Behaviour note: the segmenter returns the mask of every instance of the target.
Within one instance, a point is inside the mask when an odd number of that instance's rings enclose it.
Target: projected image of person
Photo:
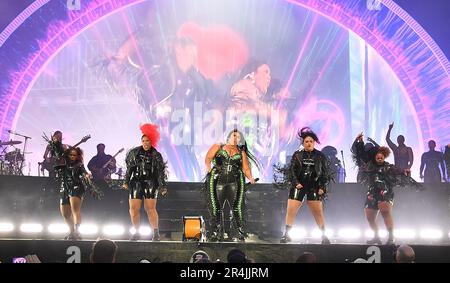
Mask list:
[[[135,31],[119,49],[115,55],[102,61],[98,65],[101,72],[113,88],[119,91],[119,83],[127,84],[145,119],[158,123],[161,127],[161,133],[167,138],[167,142],[161,144],[162,149],[167,153],[169,159],[174,161],[170,163],[171,170],[178,180],[188,181],[201,179],[201,172],[198,160],[196,158],[196,149],[193,144],[195,132],[191,124],[187,123],[186,115],[189,121],[193,119],[195,103],[201,103],[202,109],[209,109],[214,102],[220,103],[218,99],[213,99],[215,93],[213,82],[205,77],[196,66],[198,53],[196,44],[191,38],[184,36],[177,37],[173,36],[163,43],[159,28],[152,26],[144,26]]]
[[[255,164],[259,169],[258,163],[247,147],[247,144],[242,133],[236,129],[229,133],[225,144],[214,144],[208,151],[205,159],[205,163],[208,173],[206,176],[205,187],[210,213],[210,230],[209,241],[220,241],[224,240],[224,220],[223,218],[224,210],[227,204],[232,210],[232,223],[235,236],[231,237],[233,241],[245,241],[246,233],[244,225],[245,193],[245,177],[253,184],[256,182],[252,175],[251,167],[251,163]]]
[[[272,159],[277,158],[278,144],[284,142],[283,134],[286,132],[287,122],[287,112],[284,108],[277,109],[277,101],[281,93],[290,93],[285,91],[280,81],[276,80],[277,84],[276,88],[271,86],[272,78],[270,66],[266,63],[254,59],[250,59],[240,72],[242,78],[231,87],[228,103],[228,109],[232,110],[237,116],[238,121],[244,129],[248,129],[248,134],[246,138],[247,143],[252,147],[259,162],[265,166],[262,177],[266,177],[266,170],[271,170]]]
[[[323,205],[323,201],[327,194],[327,187],[332,177],[332,173],[330,169],[329,161],[323,153],[315,148],[315,144],[320,142],[317,136],[309,127],[304,127],[297,133],[304,148],[295,152],[288,167],[284,172],[284,178],[285,183],[280,185],[289,187],[289,196],[287,204],[286,225],[284,234],[279,243],[287,243],[292,241],[289,233],[295,221],[296,216],[303,203],[305,196],[309,208],[319,228],[322,232],[322,244],[330,244],[330,241],[325,234],[325,223]]]
[[[361,165],[361,174],[359,182],[368,188],[365,204],[365,215],[371,229],[374,233],[374,238],[366,242],[369,244],[382,244],[378,232],[377,218],[378,212],[381,212],[388,234],[386,245],[394,244],[394,236],[393,232],[394,226],[392,214],[392,210],[394,201],[394,194],[393,187],[397,185],[407,187],[412,187],[419,188],[419,186],[412,178],[407,176],[410,174],[410,169],[400,169],[384,160],[389,156],[390,152],[389,148],[385,147],[379,147],[376,152],[375,156],[368,162]]]
[[[420,171],[420,178],[424,180],[424,183],[440,183],[442,179],[446,179],[445,167],[444,162],[444,156],[442,152],[435,150],[436,144],[437,143],[433,140],[428,141],[429,151],[422,154],[421,160]]]
[[[194,144],[195,129],[184,119],[187,114],[190,122],[194,117],[194,107],[196,103],[204,109],[208,109],[212,107],[212,102],[217,100],[213,99],[213,90],[212,81],[208,80],[200,73],[195,64],[197,60],[197,49],[194,41],[187,37],[176,38],[173,44],[169,63],[173,66],[176,83],[174,89],[154,107],[158,113],[156,117],[165,121],[171,121],[168,125],[168,131],[171,135],[172,144],[163,144],[167,157],[171,160],[170,169],[179,180],[191,181],[200,179],[201,170],[197,159],[198,151]],[[179,119],[175,121],[170,118],[175,117],[174,115],[180,114]]]
[[[158,193],[164,196],[167,194],[166,181],[167,176],[166,169],[166,165],[161,155],[156,149],[160,136],[157,126],[152,124],[145,124],[140,127],[142,132],[141,141],[142,145],[132,149],[127,153],[126,160],[126,164],[127,168],[123,188],[129,191],[129,211],[132,224],[136,232],[131,236],[130,240],[140,240],[139,230],[140,226],[140,210],[143,202],[146,213],[150,224],[153,229],[152,241],[160,241],[159,226],[159,217],[156,208]]]
[[[394,163],[397,168],[402,169],[409,169],[412,167],[414,159],[412,148],[405,145],[405,137],[402,135],[398,135],[397,140],[398,146],[393,143],[390,138],[390,135],[394,125],[392,122],[389,126],[388,131],[386,135],[386,141],[389,147],[392,151],[394,155]]]
[[[232,106],[236,108],[246,108],[250,106],[256,109],[264,109],[268,106],[264,102],[264,96],[267,92],[271,81],[271,71],[268,64],[255,60],[251,60],[242,71],[243,78],[233,85],[230,92],[230,98]]]
[[[58,172],[58,178],[60,182],[60,211],[66,223],[70,229],[70,233],[64,238],[67,240],[81,240],[81,236],[79,232],[79,227],[81,223],[81,208],[83,200],[87,187],[87,180],[92,177],[86,170],[83,164],[83,151],[78,147],[71,147],[65,151],[63,157],[65,161],[63,165],[59,165],[55,167]]]

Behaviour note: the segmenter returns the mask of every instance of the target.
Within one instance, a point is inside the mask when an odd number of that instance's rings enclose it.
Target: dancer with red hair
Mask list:
[[[129,201],[131,222],[136,231],[129,240],[140,240],[139,230],[140,224],[140,210],[143,200],[145,210],[147,214],[150,224],[153,229],[152,241],[159,241],[160,239],[158,224],[158,214],[156,208],[157,198],[159,191],[163,197],[167,193],[166,182],[167,175],[166,172],[166,165],[161,155],[156,149],[160,136],[157,125],[149,124],[145,124],[140,127],[142,134],[141,138],[142,146],[135,147],[128,152],[126,158],[127,172],[126,170],[125,181],[123,188],[129,190]]]

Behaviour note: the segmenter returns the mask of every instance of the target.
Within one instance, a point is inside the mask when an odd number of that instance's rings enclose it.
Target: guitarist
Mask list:
[[[45,169],[49,172],[49,177],[54,178],[56,174],[54,167],[58,162],[63,160],[63,153],[70,147],[67,145],[62,143],[62,132],[58,130],[51,136],[51,140],[49,140],[43,157],[44,161],[41,163],[42,167],[41,166],[42,174]]]
[[[44,170],[49,171],[49,175],[50,179],[55,179],[57,173],[56,169],[66,164],[64,157],[64,153],[70,148],[75,148],[92,137],[90,135],[84,136],[78,143],[73,146],[68,145],[62,143],[62,131],[55,131],[50,140],[44,133],[43,139],[48,142],[44,155],[44,160],[41,164],[41,168],[42,174]]]
[[[114,157],[108,154],[105,154],[105,145],[101,143],[97,145],[97,154],[89,162],[87,166],[92,173],[94,181],[105,181],[111,178],[111,174],[116,171],[116,161]]]

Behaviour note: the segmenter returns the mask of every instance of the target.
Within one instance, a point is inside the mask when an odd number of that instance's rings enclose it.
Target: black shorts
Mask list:
[[[306,196],[308,201],[319,201],[323,199],[324,194],[320,195],[318,194],[319,188],[311,187],[307,187],[305,186],[300,189],[292,188],[290,189],[289,198],[295,200],[299,201],[303,201],[303,200],[306,194]]]
[[[376,210],[378,210],[378,204],[381,202],[387,202],[393,205],[394,193],[392,190],[381,188],[373,187],[368,190],[368,191],[366,195],[365,208]]]
[[[158,194],[158,190],[154,184],[150,181],[132,181],[130,182],[129,195],[129,199],[157,199]]]
[[[70,203],[69,199],[72,197],[77,197],[81,199],[84,197],[85,191],[84,187],[82,186],[77,185],[72,187],[66,188],[63,187],[65,186],[61,186],[60,191],[60,205],[69,205]]]

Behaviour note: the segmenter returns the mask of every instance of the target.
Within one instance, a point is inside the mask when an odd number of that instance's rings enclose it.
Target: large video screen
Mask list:
[[[346,181],[355,181],[355,169],[349,149],[359,131],[383,145],[389,124],[395,122],[391,139],[395,142],[397,135],[402,134],[406,137],[406,144],[413,147],[416,158],[413,168],[413,177],[418,175],[418,160],[423,151],[419,126],[413,122],[416,116],[405,90],[387,63],[358,36],[322,15],[287,1],[182,0],[172,1],[146,1],[116,12],[91,26],[68,43],[47,65],[36,80],[16,118],[15,129],[33,137],[27,147],[25,175],[37,175],[46,144],[41,136],[59,130],[63,132],[63,142],[73,145],[89,133],[92,138],[81,145],[86,163],[96,154],[96,144],[105,143],[107,152],[112,155],[122,148],[129,149],[140,144],[140,124],[150,122],[160,126],[161,140],[157,148],[168,162],[169,180],[194,182],[202,180],[205,174],[205,157],[208,150],[214,143],[225,143],[227,134],[235,128],[243,133],[249,149],[261,164],[261,171],[252,166],[253,175],[263,182],[273,182],[273,164],[289,162],[290,155],[301,146],[296,134],[301,127],[310,126],[318,135],[320,140],[317,149],[332,146],[346,169]],[[125,151],[116,156],[118,165],[124,169]]]

